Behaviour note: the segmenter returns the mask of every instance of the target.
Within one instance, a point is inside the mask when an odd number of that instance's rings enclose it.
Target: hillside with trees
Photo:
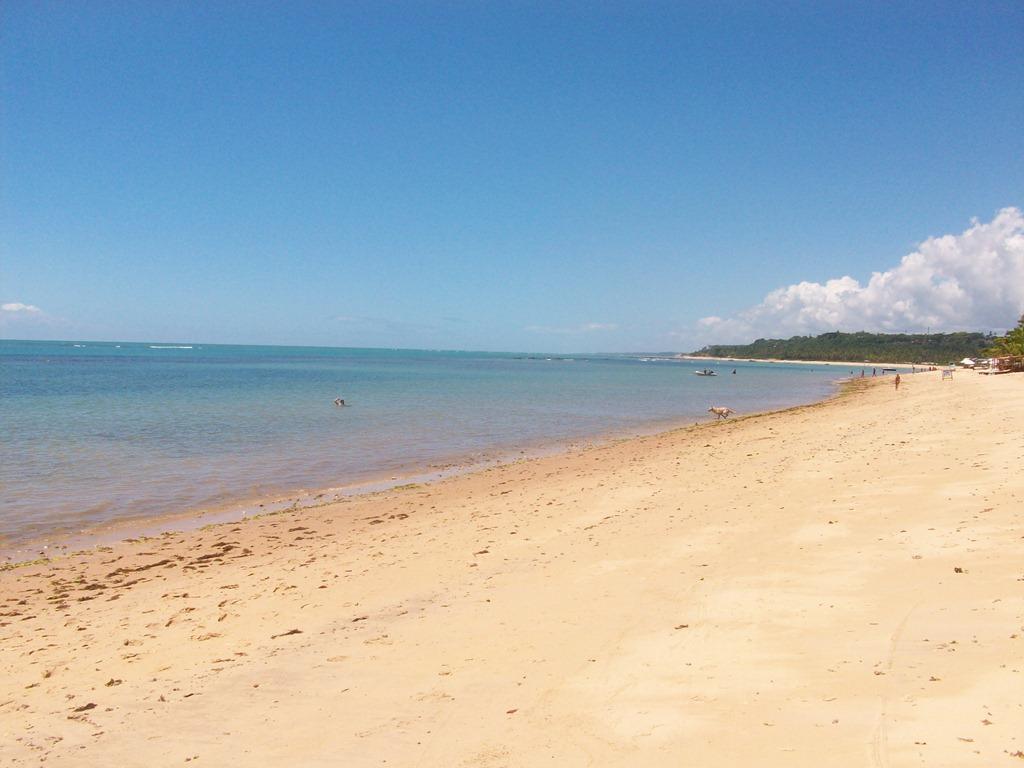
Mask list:
[[[757,359],[844,361],[875,363],[929,363],[944,364],[958,361],[966,357],[978,357],[997,340],[991,335],[978,332],[965,332],[930,334],[887,334],[860,332],[853,333],[834,332],[813,336],[795,336],[788,339],[759,339],[747,345],[709,345],[691,354],[706,356]]]
[[[1007,356],[1020,356],[1024,355],[1024,315],[1022,315],[1016,327],[1003,336],[993,339],[991,344],[986,350],[986,354],[996,357]]]

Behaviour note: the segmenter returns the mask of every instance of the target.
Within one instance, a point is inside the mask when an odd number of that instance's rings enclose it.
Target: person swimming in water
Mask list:
[[[335,406],[342,407],[346,405],[345,400],[339,397],[340,398],[336,398],[333,402]]]

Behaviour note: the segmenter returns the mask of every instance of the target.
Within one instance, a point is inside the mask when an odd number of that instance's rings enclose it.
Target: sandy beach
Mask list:
[[[824,366],[833,366],[842,368],[857,369],[874,368],[878,370],[884,369],[907,369],[926,368],[925,364],[903,363],[882,363],[841,361],[801,360],[793,360],[774,358],[755,358],[721,357],[697,355],[679,355],[678,359],[686,360],[712,362],[748,362],[782,364]]]
[[[936,372],[907,377],[897,393],[890,379],[858,381],[841,397],[816,405],[696,427],[512,464],[315,508],[137,541],[0,571],[0,765],[68,766],[256,765],[261,766],[964,766],[1019,765],[1024,754],[1024,519],[1024,377],[957,373],[951,383]]]

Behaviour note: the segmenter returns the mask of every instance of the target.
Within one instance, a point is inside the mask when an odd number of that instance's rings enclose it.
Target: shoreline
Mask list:
[[[133,542],[0,571],[0,710],[8,737],[0,742],[0,762],[12,765],[208,764],[465,766],[544,765],[675,766],[681,754],[704,766],[818,766],[826,753],[831,765],[1000,764],[1024,750],[1024,713],[1021,709],[1019,519],[1024,447],[1006,430],[1024,416],[1019,377],[962,377],[950,384],[935,373],[909,377],[897,393],[889,380],[855,380],[829,400],[493,467],[419,486]]]
[[[676,358],[684,360],[734,362],[748,362],[778,364],[788,364],[845,367],[852,368],[863,368],[867,367],[893,369],[911,369],[920,368],[923,372],[927,372],[927,368],[922,364],[906,363],[882,363],[805,360],[763,359],[686,355],[681,354]]]
[[[390,471],[380,472],[378,476],[341,484],[233,500],[215,506],[189,509],[157,515],[146,515],[107,521],[77,530],[69,527],[7,544],[0,542],[0,565],[16,566],[42,558],[50,560],[77,554],[123,541],[153,538],[168,533],[185,533],[210,526],[242,522],[249,519],[285,511],[297,512],[319,508],[346,499],[387,492],[408,485],[427,485],[446,478],[471,474],[521,461],[588,449],[622,441],[663,434],[715,422],[714,418],[703,414],[692,425],[683,417],[642,422],[626,428],[495,450],[493,455],[485,458],[453,457],[440,465],[406,468],[395,476]],[[831,391],[820,399],[769,410],[731,416],[733,420],[815,405],[841,396],[849,379],[840,378],[833,382]]]

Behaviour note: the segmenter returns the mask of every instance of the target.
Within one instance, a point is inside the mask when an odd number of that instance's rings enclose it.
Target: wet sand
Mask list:
[[[935,372],[906,378],[897,393],[889,380],[854,382],[855,391],[826,403],[535,459],[320,507],[132,542],[0,572],[0,765],[142,765],[549,766],[796,766],[1015,765],[1024,753],[1024,567],[1022,563],[1024,377],[958,373],[951,383]]]

